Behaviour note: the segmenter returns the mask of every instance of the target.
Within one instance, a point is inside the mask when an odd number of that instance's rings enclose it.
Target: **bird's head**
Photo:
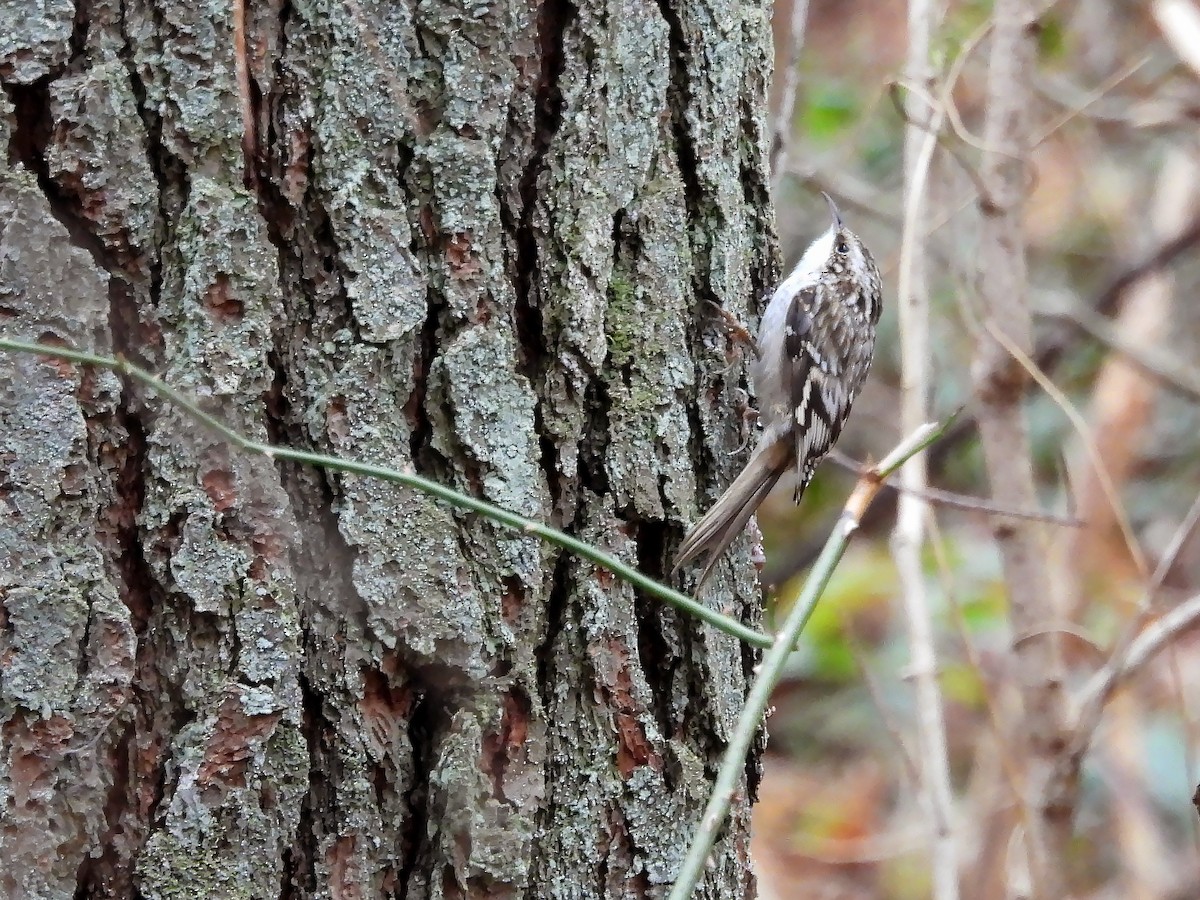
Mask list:
[[[811,265],[818,279],[835,284],[844,295],[846,302],[855,305],[874,323],[878,321],[882,308],[882,291],[881,280],[875,260],[860,238],[844,224],[837,206],[827,193],[822,192],[829,206],[832,221],[828,230],[813,242],[805,256],[807,261],[811,255]]]

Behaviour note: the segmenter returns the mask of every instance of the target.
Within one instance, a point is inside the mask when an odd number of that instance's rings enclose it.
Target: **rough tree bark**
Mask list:
[[[733,473],[741,367],[712,303],[749,318],[775,274],[764,162],[768,9],[736,0],[546,3],[208,2],[9,0],[0,5],[0,147],[0,324],[6,334],[124,353],[162,374],[251,436],[415,469],[526,515],[548,519],[660,575],[685,526]],[[739,643],[647,600],[588,564],[397,487],[238,455],[165,404],[107,374],[25,356],[0,362],[0,462],[5,515],[0,522],[0,893],[7,897],[654,897],[680,860],[755,660]],[[748,889],[748,805],[744,796],[704,882],[704,896],[742,896]],[[734,612],[756,615],[743,549],[706,596]]]

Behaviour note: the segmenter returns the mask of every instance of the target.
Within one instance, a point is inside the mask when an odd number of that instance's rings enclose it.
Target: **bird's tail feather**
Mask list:
[[[713,506],[689,532],[676,555],[673,565],[673,571],[703,554],[707,554],[705,567],[695,588],[698,592],[711,573],[716,563],[743,528],[789,465],[787,441],[779,441],[752,456],[746,466]]]

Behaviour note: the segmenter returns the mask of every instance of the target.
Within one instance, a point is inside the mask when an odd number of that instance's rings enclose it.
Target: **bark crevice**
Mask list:
[[[540,183],[552,143],[562,124],[564,99],[558,82],[563,72],[565,34],[576,14],[575,6],[565,0],[542,0],[537,13],[539,71],[535,89],[531,142],[528,159],[519,177],[516,196],[519,206],[514,216],[509,204],[501,202],[501,211],[515,249],[515,263],[512,272],[515,294],[513,313],[518,346],[517,353],[518,371],[530,381],[535,391],[534,426],[541,452],[540,464],[546,479],[552,502],[552,523],[561,524],[560,512],[564,507],[561,497],[564,486],[560,475],[559,452],[553,437],[545,424],[542,367],[554,359],[546,336],[536,278],[539,270],[539,245],[535,218],[543,187]]]
[[[51,107],[50,87],[60,75],[51,73],[29,84],[5,83],[4,88],[14,108],[14,127],[8,150],[10,162],[17,162],[33,174],[53,216],[66,230],[72,245],[86,252],[100,270],[119,277],[123,268],[93,231],[91,222],[82,213],[79,199],[64,190],[51,174],[46,156],[55,125]]]

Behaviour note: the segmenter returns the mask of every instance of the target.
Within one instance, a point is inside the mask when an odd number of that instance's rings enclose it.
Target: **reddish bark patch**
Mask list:
[[[55,369],[60,378],[66,378],[73,377],[76,371],[74,364],[66,360],[43,354],[40,359]],[[50,346],[68,348],[70,344],[53,332],[43,332],[38,338],[38,343]]]
[[[269,573],[286,554],[288,545],[286,540],[277,532],[272,530],[261,530],[251,537],[251,546],[254,551],[255,555],[251,562],[248,573],[249,577],[257,581],[265,581]]]
[[[283,195],[293,207],[300,207],[307,191],[308,183],[311,137],[310,131],[304,129],[296,129],[288,132],[286,138],[288,146],[287,163],[283,170],[283,176],[281,182],[281,191]]]
[[[49,784],[54,781],[58,763],[62,758],[75,731],[70,720],[62,716],[53,716],[47,719],[37,719],[28,725],[23,713],[18,712],[4,725],[2,743],[9,751],[10,762],[9,777],[11,788],[12,805],[19,810],[39,807],[43,804],[41,798],[53,791]]]
[[[404,687],[395,685],[387,675],[377,669],[364,669],[361,674],[363,685],[363,695],[358,705],[368,733],[377,752],[381,755],[398,746],[411,714],[415,698],[412,692]]]
[[[473,241],[471,232],[467,231],[453,234],[448,241],[445,253],[452,277],[458,280],[468,280],[479,274],[482,270],[482,265],[473,249]]]
[[[629,778],[637,768],[648,764],[656,770],[661,770],[661,758],[654,750],[647,739],[638,719],[630,712],[620,711],[615,714],[618,740],[617,759],[617,767],[623,778]]]
[[[93,402],[97,394],[97,370],[93,367],[86,367],[80,372],[79,385],[79,396]],[[90,433],[93,428],[93,424],[89,419],[85,424]]]
[[[403,660],[399,653],[392,651],[385,651],[380,661],[379,671],[391,678],[399,676],[406,672],[406,668]]]
[[[213,319],[223,324],[235,324],[242,320],[244,313],[244,305],[241,300],[233,296],[228,275],[218,274],[207,290],[204,298],[203,305]]]
[[[49,793],[53,790],[44,784],[52,767],[52,762],[35,753],[17,752],[13,754],[9,774],[13,807],[20,810],[40,805],[36,798],[41,794]]]
[[[347,413],[347,406],[345,398],[339,396],[330,399],[326,406],[326,425],[327,433],[334,444],[339,445],[344,444],[349,437],[350,429]]]
[[[64,467],[60,481],[60,488],[63,495],[69,497],[77,497],[82,496],[88,486],[88,469],[85,465],[78,463],[72,463]]]
[[[525,603],[525,591],[519,579],[515,576],[509,576],[503,580],[505,590],[501,597],[501,613],[506,624],[513,626],[517,624]]]
[[[160,799],[157,784],[167,747],[168,728],[164,725],[157,729],[151,728],[144,740],[138,742],[133,756],[134,774],[131,780],[137,812],[137,822],[148,823]]]
[[[662,759],[648,738],[638,716],[638,708],[633,694],[627,647],[615,640],[610,640],[606,647],[615,672],[615,682],[602,685],[614,719],[618,743],[617,750],[617,769],[626,779],[640,766],[649,765],[657,771],[662,770]]]
[[[360,900],[363,894],[361,885],[353,879],[352,864],[356,848],[357,839],[355,835],[343,835],[326,851],[326,862],[329,868],[329,880],[328,885],[330,896],[336,900]]]
[[[442,893],[446,900],[464,900],[466,894],[458,881],[457,873],[451,865],[445,865],[443,869]],[[470,845],[460,836],[456,842],[458,846],[460,857],[465,860],[470,858]],[[486,896],[492,896],[489,892]]]
[[[425,238],[427,244],[433,244],[437,237],[437,227],[434,213],[432,207],[427,204],[421,207],[418,215],[418,219],[421,231]]]
[[[505,699],[504,714],[502,721],[505,738],[505,744],[510,754],[522,749],[528,736],[531,713],[531,704],[525,692],[520,690],[514,690],[509,692]]]
[[[149,321],[139,321],[135,327],[140,340],[140,346],[143,354],[149,355],[154,351],[162,351],[164,344],[162,328],[157,320]]]
[[[389,866],[383,871],[382,880],[379,887],[381,896],[388,896],[392,895],[398,882],[398,874],[394,868]]]
[[[481,768],[490,775],[494,796],[505,800],[504,781],[507,770],[512,760],[524,757],[524,746],[528,736],[531,716],[531,704],[526,693],[517,687],[507,692],[504,697],[500,724],[497,730],[483,735]]]
[[[625,817],[619,808],[609,807],[605,814],[605,827],[600,836],[600,856],[605,862],[602,870],[605,886],[605,896],[642,897],[652,896],[645,871],[631,874],[636,852]]]
[[[243,711],[240,700],[235,696],[228,696],[222,704],[215,729],[206,746],[204,757],[197,772],[197,782],[202,789],[208,787],[244,787],[247,762],[254,753],[254,745],[272,732],[280,717],[278,713],[259,715],[248,715]]]
[[[224,512],[233,507],[237,498],[233,474],[229,470],[213,469],[204,473],[201,480],[204,489],[217,511]]]
[[[415,114],[410,121],[413,125],[417,136],[422,138],[431,135],[441,122],[441,114],[428,103],[417,101],[414,110]]]

